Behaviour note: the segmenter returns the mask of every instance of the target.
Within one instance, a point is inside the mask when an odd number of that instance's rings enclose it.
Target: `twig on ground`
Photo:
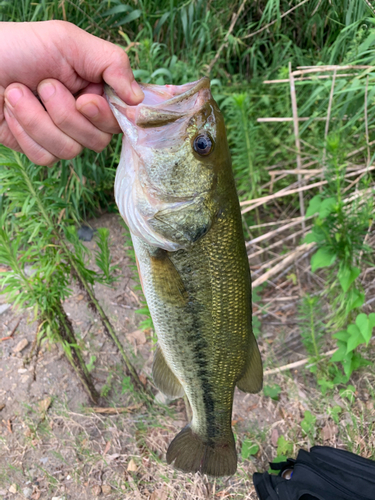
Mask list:
[[[9,334],[9,335],[2,338],[0,338],[0,341],[10,340],[16,331],[22,319],[22,317],[21,317],[16,324],[12,330]]]
[[[295,368],[302,366],[308,363],[311,358],[306,358],[277,368],[266,370],[264,372],[264,376],[266,376],[289,370]],[[333,355],[337,350],[337,348],[336,348],[320,355],[322,357],[327,357]],[[311,365],[315,364],[317,363],[311,363],[313,364]]]

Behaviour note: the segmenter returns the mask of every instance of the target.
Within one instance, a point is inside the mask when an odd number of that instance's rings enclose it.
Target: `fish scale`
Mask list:
[[[147,99],[135,109],[130,109],[107,89],[108,100],[125,134],[122,158],[116,177],[115,192],[120,211],[130,228],[143,289],[158,338],[158,343],[153,366],[154,384],[169,397],[174,398],[186,394],[192,410],[192,420],[172,441],[167,452],[167,462],[186,472],[199,472],[214,476],[230,475],[236,471],[237,460],[231,422],[234,389],[236,385],[245,392],[257,392],[262,386],[262,363],[251,325],[251,279],[243,235],[240,211],[222,116],[210,92],[208,79],[181,86],[167,86],[166,100],[161,102],[159,86],[142,85]],[[138,177],[143,182],[132,185],[122,180]],[[201,155],[196,149],[196,137],[203,137],[197,145],[204,149]],[[158,100],[153,103],[153,93],[158,93]],[[147,124],[148,115],[153,121]],[[133,205],[127,210],[129,200]]]

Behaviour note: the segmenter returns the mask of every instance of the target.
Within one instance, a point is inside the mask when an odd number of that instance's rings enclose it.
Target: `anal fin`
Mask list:
[[[172,399],[178,398],[184,396],[184,390],[181,384],[168,365],[165,359],[162,351],[160,347],[161,346],[157,346],[155,354],[153,363],[152,370],[153,377],[155,384],[161,392],[167,396]]]
[[[262,387],[263,383],[263,367],[261,358],[258,346],[255,338],[252,332],[249,337],[248,348],[245,364],[245,369],[242,377],[238,380],[236,384],[238,388],[242,391],[249,393],[255,393],[260,391]]]

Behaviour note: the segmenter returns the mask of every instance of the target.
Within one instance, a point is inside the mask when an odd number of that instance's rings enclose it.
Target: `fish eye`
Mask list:
[[[196,136],[193,143],[193,147],[196,152],[200,155],[204,156],[209,154],[212,151],[213,147],[213,142],[211,138],[207,133],[203,133]]]

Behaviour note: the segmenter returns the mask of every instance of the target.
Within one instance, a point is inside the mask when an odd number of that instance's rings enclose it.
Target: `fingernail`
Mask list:
[[[48,82],[41,84],[38,88],[38,95],[43,99],[41,100],[46,101],[50,99],[54,94],[56,90],[54,85],[49,82]]]
[[[13,88],[6,92],[6,96],[5,96],[8,102],[14,107],[19,100],[23,95],[23,93],[21,89],[17,88]]]
[[[81,107],[79,110],[85,115],[90,118],[93,118],[99,114],[99,110],[97,106],[93,103],[89,102]]]
[[[144,98],[144,94],[138,83],[134,80],[131,84],[131,87],[134,94],[138,101],[140,99],[143,100]]]

